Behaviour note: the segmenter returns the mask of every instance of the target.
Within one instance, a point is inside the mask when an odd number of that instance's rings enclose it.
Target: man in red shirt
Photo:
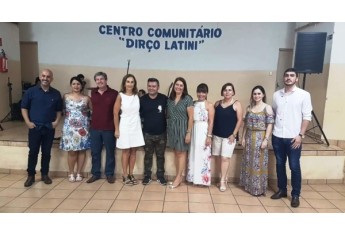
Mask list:
[[[92,111],[90,135],[91,133],[91,144],[92,166],[91,171],[92,177],[87,180],[87,183],[91,183],[101,178],[101,156],[103,145],[104,145],[106,152],[105,174],[108,182],[113,184],[115,181],[115,176],[114,172],[115,168],[115,154],[116,140],[114,134],[115,130],[114,123],[113,107],[119,92],[111,88],[107,84],[107,74],[103,72],[97,72],[94,76],[97,88],[93,89],[91,93]]]

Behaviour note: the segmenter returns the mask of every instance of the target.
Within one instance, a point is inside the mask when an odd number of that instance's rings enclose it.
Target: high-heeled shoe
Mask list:
[[[180,186],[181,182],[182,184],[182,179],[178,184],[174,186],[172,181],[170,186],[169,184],[169,188],[171,189],[178,188],[176,187]]]
[[[227,188],[227,179],[223,180],[225,181],[220,181],[220,186],[219,190],[222,192],[225,192]],[[222,186],[222,183],[224,183],[224,186]]]
[[[173,185],[169,185],[169,188],[172,189],[179,187],[179,185],[182,183],[180,182],[179,184],[175,186]]]

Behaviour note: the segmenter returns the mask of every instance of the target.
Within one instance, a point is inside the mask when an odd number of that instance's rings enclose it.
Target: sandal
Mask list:
[[[68,180],[70,181],[68,182],[75,182],[76,180],[73,174],[69,174],[71,175],[67,175],[69,176]]]
[[[134,176],[135,175],[128,175],[128,179],[129,178],[133,185],[137,185],[138,183]]]
[[[219,190],[222,192],[225,192],[227,188],[227,177],[224,181],[220,181],[220,185],[218,186],[220,186]]]
[[[122,176],[123,184],[126,185],[131,185],[132,187],[133,184],[129,177]]]
[[[80,174],[77,174],[75,181],[80,182],[84,179],[83,178]]]

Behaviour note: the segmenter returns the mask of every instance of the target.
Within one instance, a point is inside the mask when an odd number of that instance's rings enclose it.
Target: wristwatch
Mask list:
[[[305,138],[305,135],[302,135],[300,132],[299,135],[302,139]]]

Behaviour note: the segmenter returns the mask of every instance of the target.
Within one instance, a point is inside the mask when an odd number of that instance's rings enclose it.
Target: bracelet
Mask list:
[[[268,142],[269,141],[267,137],[265,137],[264,140],[266,140]]]
[[[235,133],[231,134],[236,138],[236,134]]]
[[[212,138],[212,135],[208,134],[207,137]]]
[[[187,130],[186,133],[190,133],[192,131]]]

